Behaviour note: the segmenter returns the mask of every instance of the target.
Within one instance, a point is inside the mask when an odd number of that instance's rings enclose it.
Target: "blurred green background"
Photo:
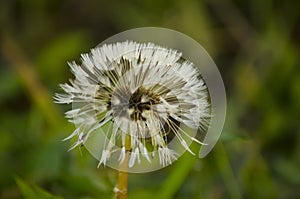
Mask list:
[[[201,198],[208,199],[227,198],[231,199],[250,198],[282,198],[293,199],[300,198],[300,27],[300,1],[223,0],[202,1],[190,0],[167,1],[139,0],[128,1],[66,0],[0,0],[1,48],[0,65],[0,198],[6,199],[25,198],[81,198],[112,198],[117,172],[109,168],[96,169],[97,161],[83,149],[66,152],[72,143],[60,141],[75,129],[64,117],[63,112],[71,107],[53,104],[52,99],[53,93],[60,91],[57,85],[72,77],[66,61],[79,60],[80,53],[86,52],[108,37],[128,29],[146,26],[156,26],[174,29],[189,35],[203,45],[215,61],[223,77],[228,96],[228,109],[226,122],[221,138],[211,153],[202,160],[187,153],[172,165],[159,171],[143,174],[131,174],[129,181],[129,198],[155,198],[159,199],[176,198],[180,199]]]

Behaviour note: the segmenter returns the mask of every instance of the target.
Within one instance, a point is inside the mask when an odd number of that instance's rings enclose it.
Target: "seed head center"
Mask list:
[[[143,115],[143,113],[144,113],[151,110],[151,106],[161,103],[158,95],[143,87],[139,87],[131,96],[129,100],[129,110],[130,118],[134,121],[143,120],[141,121],[146,121],[146,119]]]

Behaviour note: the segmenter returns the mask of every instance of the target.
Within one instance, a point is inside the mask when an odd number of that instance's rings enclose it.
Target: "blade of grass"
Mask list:
[[[175,163],[172,167],[173,167],[168,177],[162,186],[158,194],[158,197],[159,195],[161,199],[169,199],[173,198],[176,193],[184,182],[188,175],[189,175],[190,171],[193,167],[197,159],[198,158],[188,153],[185,153],[180,159],[180,160]],[[193,151],[198,151],[194,149],[193,150],[193,145],[190,146]]]
[[[52,97],[48,90],[43,85],[39,79],[37,74],[33,66],[27,58],[22,50],[18,45],[16,41],[10,36],[8,34],[4,34],[2,45],[2,52],[5,58],[12,67],[19,77],[24,87],[28,92],[29,96],[32,100],[33,103],[37,105],[51,126],[55,127],[56,126],[60,126],[61,120],[62,122],[62,117],[57,108],[52,101]]]
[[[231,199],[241,199],[243,198],[241,193],[239,187],[237,180],[236,180],[231,167],[229,160],[222,142],[220,142],[215,146],[214,153],[215,159],[220,172],[223,178],[225,184],[228,190]]]

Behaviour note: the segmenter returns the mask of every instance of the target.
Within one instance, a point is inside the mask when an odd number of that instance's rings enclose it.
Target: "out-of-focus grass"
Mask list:
[[[299,36],[300,32],[299,1],[241,1],[237,0],[189,1],[116,1],[104,2],[91,0],[83,2],[79,1],[65,1],[5,0],[0,2],[1,43],[0,74],[0,198],[10,199],[17,198],[51,198],[56,196],[66,198],[112,198],[117,172],[108,168],[96,168],[97,162],[82,147],[82,154],[77,150],[66,152],[71,143],[60,141],[75,129],[63,117],[63,112],[68,107],[53,104],[52,99],[53,93],[59,91],[58,84],[72,77],[67,66],[67,61],[78,60],[80,53],[87,52],[107,37],[123,30],[141,26],[161,26],[178,30],[192,37],[204,46],[213,57],[224,79],[228,98],[228,109],[227,118],[221,140],[207,157],[200,160],[187,153],[173,165],[159,171],[146,174],[131,174],[129,181],[129,198],[136,198],[176,198],[299,198],[300,174],[300,53]]]

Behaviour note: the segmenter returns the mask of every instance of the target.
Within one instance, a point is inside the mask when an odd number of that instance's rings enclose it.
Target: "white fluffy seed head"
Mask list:
[[[169,144],[173,139],[177,139],[184,149],[192,153],[187,143],[194,141],[201,142],[188,133],[187,129],[199,130],[205,130],[210,120],[210,106],[208,90],[199,72],[192,63],[182,57],[182,53],[150,43],[138,43],[130,41],[108,44],[92,49],[90,53],[81,55],[82,62],[79,66],[76,62],[70,62],[69,65],[75,77],[70,83],[60,85],[65,93],[54,95],[57,103],[73,104],[73,110],[67,112],[66,117],[77,126],[76,130],[66,139],[78,136],[78,140],[74,147],[83,144],[89,139],[94,139],[89,136],[100,128],[105,128],[105,140],[100,141],[102,145],[102,154],[100,158],[100,164],[106,164],[113,153],[117,151],[120,153],[118,161],[123,162],[127,152],[131,153],[128,166],[132,167],[143,158],[151,162],[150,154],[157,152],[160,164],[164,166],[171,164],[177,157],[176,149],[170,149]],[[129,139],[130,146],[125,146]]]

